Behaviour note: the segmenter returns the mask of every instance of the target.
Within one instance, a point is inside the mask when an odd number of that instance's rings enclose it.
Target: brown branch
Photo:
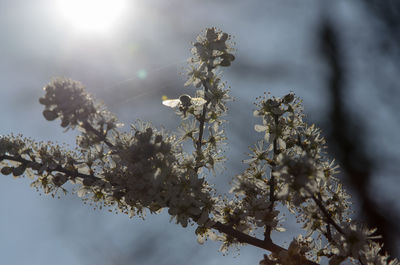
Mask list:
[[[281,247],[273,243],[271,239],[267,240],[261,240],[254,237],[248,235],[242,232],[238,231],[227,225],[217,222],[211,227],[222,233],[224,233],[234,238],[239,242],[249,244],[277,254],[282,251],[287,251],[287,249]],[[93,175],[89,175],[81,173],[77,171],[73,171],[66,169],[59,165],[54,169],[50,169],[46,166],[46,171],[50,172],[55,171],[61,172],[65,174],[74,178],[79,177],[85,179],[99,179]],[[28,168],[32,168],[37,166],[41,167],[45,164],[25,159],[20,156],[16,157],[7,155],[0,156],[0,161],[5,160],[9,160],[17,162],[24,164]],[[304,260],[306,261],[299,263],[306,265],[317,265],[317,263],[308,260]]]
[[[330,224],[339,232],[344,235],[345,235],[344,231],[343,230],[332,218],[320,200],[319,200],[313,195],[312,194],[312,198],[317,205],[320,209],[324,215],[327,220],[328,224]]]
[[[262,249],[267,250],[273,253],[279,254],[279,252],[283,251],[287,251],[287,249],[281,247],[275,244],[271,241],[267,242],[263,240],[258,239],[236,230],[229,226],[223,224],[219,222],[217,222],[211,227],[222,233],[224,233],[235,238],[238,242],[243,243],[244,243],[258,247]],[[312,261],[306,260],[304,262],[299,264],[310,265],[317,265],[319,264]]]
[[[84,174],[77,171],[72,171],[65,168],[59,165],[57,165],[57,167],[53,169],[46,167],[46,172],[51,172],[55,171],[63,173],[74,178],[79,177],[83,179],[91,179],[95,180],[99,179],[99,178],[92,175]],[[43,167],[44,165],[45,164],[33,161],[32,161],[25,159],[20,156],[14,157],[15,156],[3,155],[1,156],[0,157],[0,161],[5,160],[9,160],[17,162],[24,164],[27,168],[32,168],[30,169],[35,170],[34,167]]]
[[[273,170],[271,170],[270,185],[269,183],[270,189],[269,198],[271,205],[270,203],[269,210],[272,211],[273,211],[275,199],[275,178],[273,175]],[[271,228],[270,226],[266,226],[265,228],[264,237],[264,241],[269,242],[267,241],[271,241]],[[277,139],[275,138],[273,142],[273,161],[275,161],[278,154],[279,153],[277,147]],[[274,117],[275,124],[277,127],[278,123],[278,117],[276,114]]]
[[[199,136],[197,142],[197,152],[201,152],[202,140],[204,128],[205,119],[206,111],[206,107],[207,109],[206,103],[203,107],[203,112],[200,118],[199,131]]]
[[[199,120],[200,124],[199,125],[199,134],[198,139],[196,145],[196,151],[197,155],[196,160],[196,165],[195,169],[196,173],[201,166],[199,163],[199,161],[202,145],[202,141],[204,130],[205,118],[209,101],[207,101],[206,104],[203,105],[203,109],[202,114]],[[203,79],[202,84],[206,93],[208,90],[207,83]]]
[[[99,139],[99,140],[104,142],[108,147],[113,148],[114,146],[113,144],[109,142],[106,138],[106,134],[103,133],[95,129],[88,121],[84,121],[82,127],[87,131],[89,131],[95,134]]]

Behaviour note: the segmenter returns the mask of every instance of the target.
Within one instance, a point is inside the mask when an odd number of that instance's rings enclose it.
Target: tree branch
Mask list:
[[[197,172],[201,166],[200,164],[199,166],[199,155],[201,152],[202,145],[202,141],[204,130],[205,118],[209,101],[208,101],[203,105],[203,109],[202,114],[199,120],[199,134],[198,139],[196,145],[196,154],[197,152],[195,171]],[[203,80],[202,83],[205,92],[207,92],[208,91],[207,82]]]
[[[279,246],[275,244],[271,241],[267,242],[263,240],[258,239],[236,230],[229,226],[223,224],[219,222],[216,222],[212,227],[220,232],[224,233],[235,238],[238,242],[243,243],[244,243],[258,247],[262,249],[267,250],[273,253],[279,254],[279,252],[284,251],[288,251],[288,250]],[[301,264],[308,265],[317,265],[319,264],[312,261],[307,260],[303,263],[299,263]]]
[[[98,180],[99,178],[92,175],[84,174],[77,171],[75,171],[69,170],[59,165],[57,165],[57,167],[53,169],[48,168],[47,166],[45,170],[48,172],[52,172],[55,171],[63,173],[74,178],[79,177],[83,179],[89,179]],[[8,160],[18,162],[23,164],[28,168],[32,168],[30,169],[35,170],[34,168],[38,167],[42,168],[45,164],[33,161],[32,161],[25,159],[20,156],[16,157],[7,155],[3,155],[1,156],[0,157],[0,161],[4,160]]]
[[[99,140],[104,142],[109,148],[113,148],[115,146],[107,140],[105,134],[95,129],[88,121],[84,121],[82,127],[87,131],[89,131],[95,134],[99,139]]]
[[[329,214],[328,212],[320,200],[319,200],[313,195],[312,194],[312,198],[317,205],[320,209],[324,215],[327,220],[328,224],[330,224],[339,232],[344,235],[343,229],[335,222]]]
[[[273,169],[271,169],[270,185],[269,183],[270,189],[269,198],[271,205],[270,203],[269,209],[271,212],[274,208],[275,196],[275,178],[273,175]],[[267,241],[271,241],[271,228],[270,226],[266,226],[265,228],[264,237],[264,241],[269,242]],[[276,158],[279,152],[278,153],[277,145],[277,141],[276,136],[273,142],[273,161],[276,161]],[[277,127],[278,123],[278,116],[276,116],[274,118],[275,124]]]

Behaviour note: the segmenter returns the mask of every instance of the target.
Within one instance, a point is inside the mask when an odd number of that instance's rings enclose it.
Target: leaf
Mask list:
[[[13,168],[11,167],[4,167],[1,169],[1,173],[4,175],[8,175],[12,173],[13,172]]]
[[[46,120],[51,121],[55,120],[58,116],[56,112],[55,111],[45,110],[43,112],[43,116],[44,116]]]
[[[25,171],[26,167],[24,165],[20,165],[22,166],[19,166],[15,168],[14,168],[12,172],[15,177],[21,176]]]
[[[220,66],[226,67],[231,65],[231,62],[228,60],[223,60],[220,62]]]
[[[39,99],[39,103],[43,105],[46,105],[51,102],[46,98],[44,97],[40,98]]]

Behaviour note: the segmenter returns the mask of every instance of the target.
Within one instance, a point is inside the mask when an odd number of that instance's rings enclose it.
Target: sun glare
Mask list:
[[[110,30],[118,21],[120,19],[126,8],[126,0],[58,0],[58,5],[57,7],[61,16],[66,20],[66,22],[78,30],[94,32],[102,32]]]

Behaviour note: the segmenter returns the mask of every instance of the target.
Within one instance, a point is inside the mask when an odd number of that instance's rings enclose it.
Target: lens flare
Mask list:
[[[110,30],[120,19],[127,7],[127,0],[58,0],[57,7],[60,16],[66,20],[66,22],[78,30],[83,31],[102,32]]]

